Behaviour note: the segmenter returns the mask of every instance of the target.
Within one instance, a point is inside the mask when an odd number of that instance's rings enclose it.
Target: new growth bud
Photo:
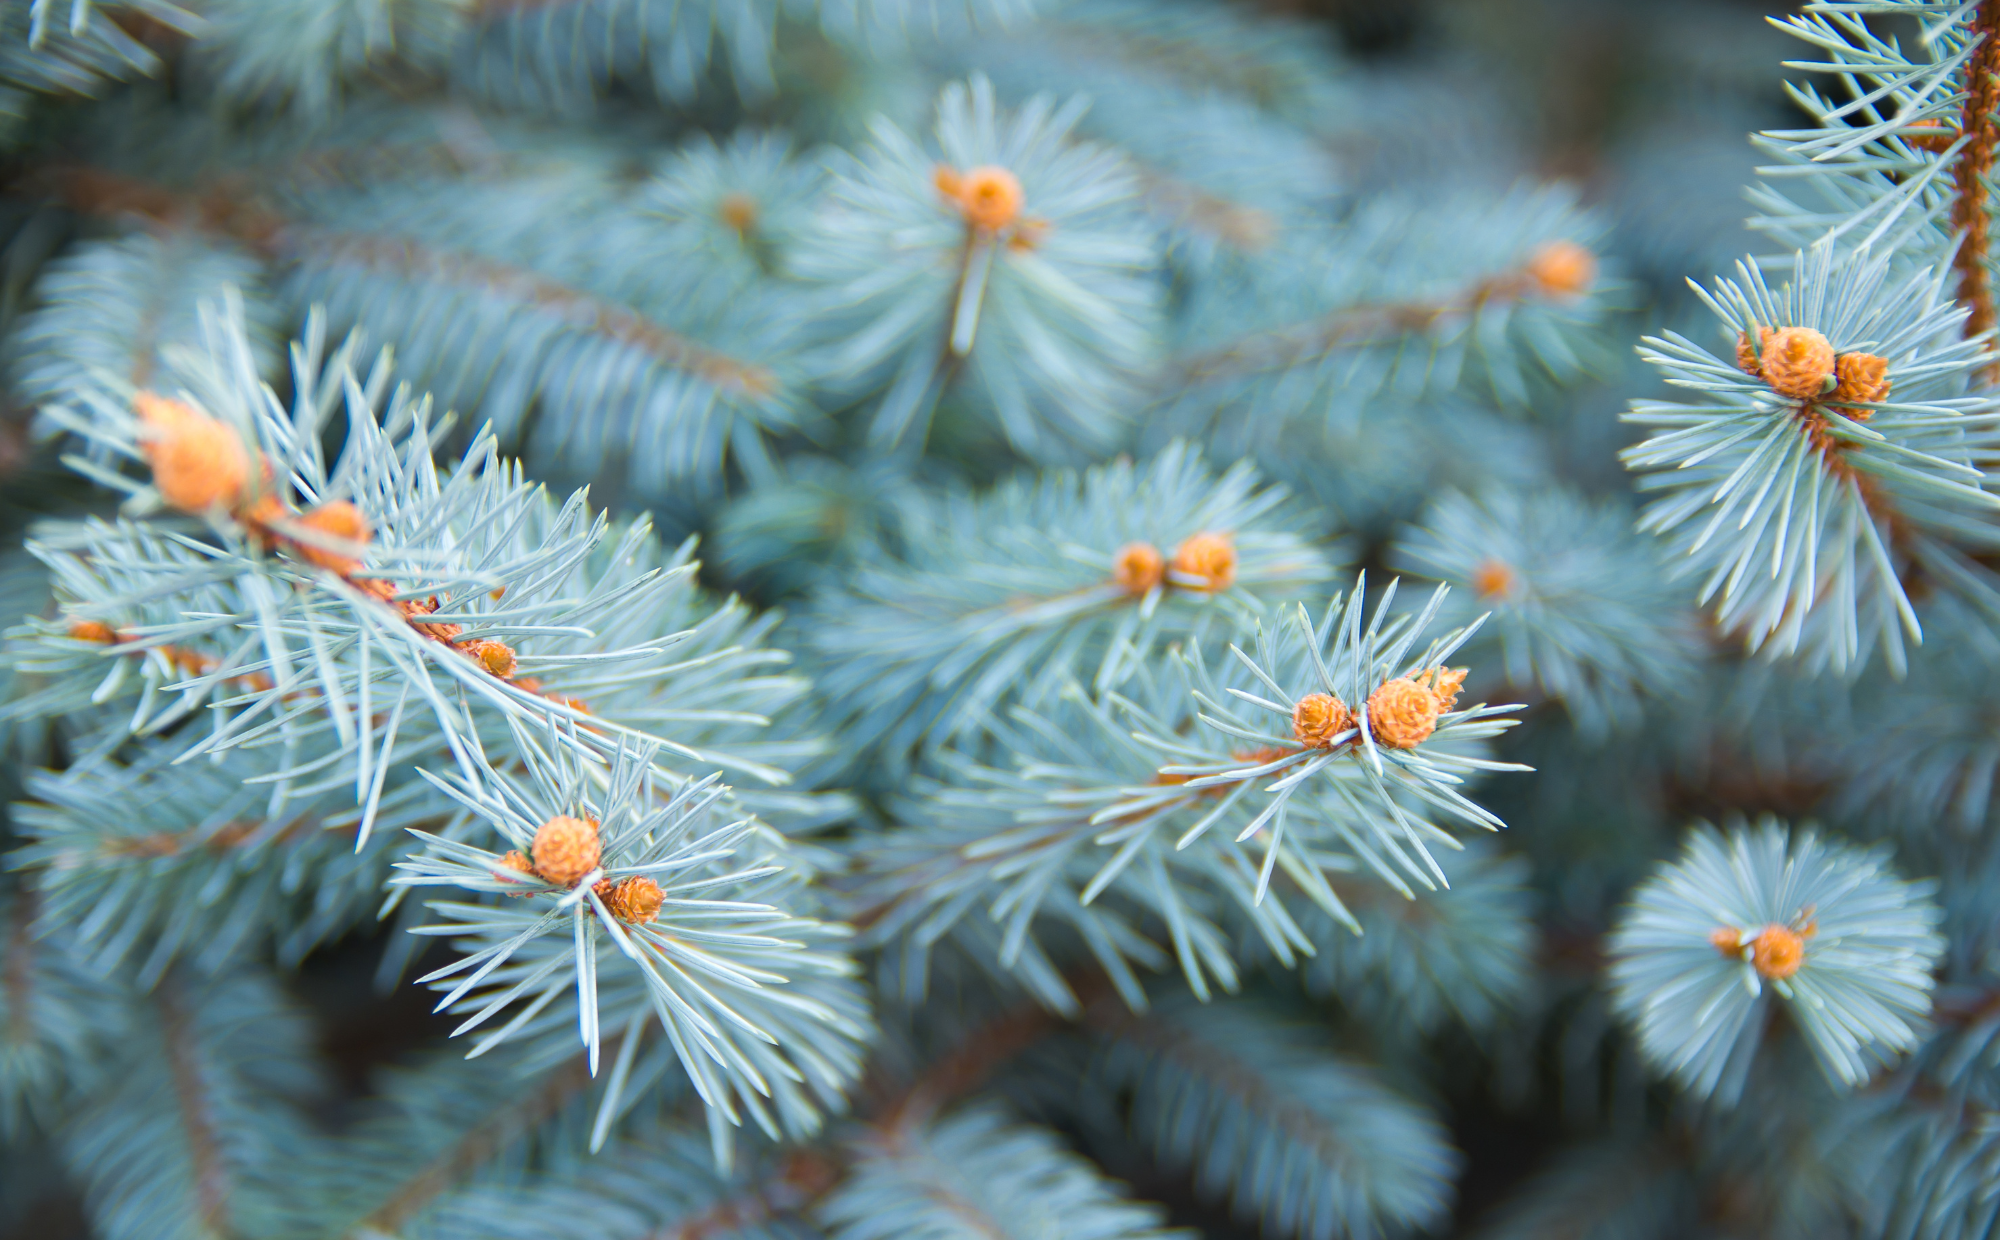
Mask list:
[[[572,886],[597,867],[602,855],[598,824],[592,820],[559,815],[545,822],[537,831],[532,846],[534,869],[546,880],[564,886]]]
[[[236,431],[225,423],[205,415],[185,403],[142,391],[135,395],[133,407],[144,425],[139,449],[152,468],[155,486],[166,504],[182,512],[201,513],[216,509],[233,509],[242,502],[250,477],[250,459]]]

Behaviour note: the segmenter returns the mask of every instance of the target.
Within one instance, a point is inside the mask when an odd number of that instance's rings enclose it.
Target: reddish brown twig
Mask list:
[[[8,1015],[7,1040],[19,1047],[30,1041],[33,994],[32,954],[35,948],[33,927],[36,911],[36,894],[32,888],[23,888],[15,897],[4,957],[0,957],[0,988],[6,996]]]
[[[194,1183],[199,1217],[206,1233],[220,1236],[229,1234],[229,1178],[197,1059],[188,1017],[182,1005],[178,983],[170,978],[162,982],[155,996],[167,1060],[181,1117]]]
[[[341,233],[300,224],[254,203],[240,185],[224,184],[204,195],[183,194],[160,185],[91,168],[67,168],[47,175],[46,185],[71,208],[94,215],[136,215],[170,227],[193,227],[227,236],[271,261],[341,263],[414,275],[510,297],[562,315],[593,334],[640,350],[668,365],[696,375],[719,388],[756,400],[777,392],[778,380],[769,369],[736,359],[670,331],[639,314],[525,269],[476,256],[433,249],[410,239]]]
[[[350,1232],[350,1236],[392,1235],[422,1207],[457,1185],[501,1151],[558,1114],[591,1080],[588,1061],[580,1054],[561,1067],[553,1070],[538,1086],[496,1114],[487,1117],[450,1148],[420,1168]]]
[[[2000,108],[2000,0],[1983,0],[1971,25],[1981,41],[1967,62],[1965,94],[1960,130],[1969,139],[1959,155],[1954,170],[1955,194],[1951,219],[1962,238],[1954,260],[1959,276],[1958,299],[1970,309],[1964,331],[1972,337],[1996,326],[1995,303],[1988,269],[1990,228],[1987,181],[1995,159],[1995,111]],[[1988,383],[2000,382],[2000,363],[1989,364],[1986,373]]]

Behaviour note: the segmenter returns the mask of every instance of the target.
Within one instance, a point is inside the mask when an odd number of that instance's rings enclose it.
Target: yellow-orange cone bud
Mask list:
[[[1541,292],[1548,296],[1573,297],[1588,291],[1595,281],[1598,264],[1596,258],[1588,248],[1570,241],[1559,240],[1546,243],[1536,250],[1525,266],[1525,272]]]
[[[1195,534],[1182,542],[1175,552],[1172,566],[1175,572],[1198,580],[1191,587],[1213,592],[1225,589],[1234,583],[1237,567],[1237,555],[1230,536],[1224,533],[1205,532]]]
[[[1292,717],[1294,737],[1304,747],[1328,747],[1336,737],[1354,727],[1353,712],[1337,697],[1323,692],[1304,695],[1295,705]]]
[[[1430,688],[1410,678],[1397,678],[1385,682],[1372,693],[1367,702],[1369,727],[1377,743],[1387,747],[1401,749],[1415,748],[1433,734],[1441,709],[1439,698]]]
[[[178,401],[141,391],[134,398],[134,409],[146,427],[139,448],[153,470],[155,485],[166,505],[187,513],[201,513],[216,508],[232,509],[242,502],[250,477],[250,459],[235,429]]]
[[[368,520],[355,505],[347,501],[340,500],[327,503],[297,518],[297,525],[334,539],[363,547],[370,541],[372,533]],[[295,543],[298,554],[307,561],[345,576],[359,570],[363,562],[359,557],[326,547],[316,546],[302,540]]]
[[[1826,390],[1826,382],[1836,369],[1836,358],[1832,345],[1822,333],[1806,327],[1786,327],[1775,332],[1767,339],[1762,358],[1762,376],[1773,389],[1784,396],[1804,400],[1818,399]]]
[[[598,824],[592,820],[560,815],[545,822],[537,831],[531,846],[535,871],[548,881],[565,886],[573,886],[599,864],[601,853]]]
[[[1019,217],[1024,201],[1023,191],[1017,178],[1007,169],[994,166],[984,166],[969,170],[962,178],[957,196],[961,208],[967,220],[976,227],[988,231],[997,231],[1010,225]]]
[[[1131,594],[1143,594],[1160,584],[1165,575],[1165,561],[1159,550],[1149,542],[1132,542],[1119,549],[1114,560],[1114,582]]]

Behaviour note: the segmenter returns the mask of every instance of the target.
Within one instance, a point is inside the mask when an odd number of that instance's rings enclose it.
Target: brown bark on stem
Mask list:
[[[95,215],[135,215],[172,227],[193,227],[227,236],[272,262],[350,264],[472,288],[559,313],[592,334],[641,350],[670,366],[692,373],[719,388],[754,400],[776,394],[779,380],[766,368],[731,357],[670,331],[633,311],[527,270],[477,256],[435,249],[406,238],[342,233],[301,225],[248,201],[240,186],[222,186],[207,195],[187,195],[153,183],[88,168],[69,168],[50,175],[47,188],[73,209]]]
[[[155,995],[171,1078],[181,1115],[197,1200],[198,1217],[205,1231],[216,1236],[233,1235],[229,1217],[229,1178],[193,1042],[193,1034],[178,984],[171,979],[163,982]]]
[[[350,1233],[352,1240],[371,1234],[393,1234],[422,1208],[457,1185],[516,1140],[523,1138],[552,1118],[591,1082],[587,1058],[579,1055],[547,1075],[538,1085],[474,1127],[456,1144],[419,1169]]]
[[[1969,138],[1954,167],[1955,191],[1951,221],[1962,238],[1954,259],[1959,276],[1957,297],[1970,311],[1964,330],[1969,337],[1992,329],[1996,324],[1994,295],[1989,271],[1990,219],[1987,182],[1995,159],[1995,112],[2000,109],[2000,0],[1983,0],[1971,25],[1981,41],[1968,60],[1960,131]],[[2000,361],[1988,366],[1983,374],[1988,383],[2000,383]]]

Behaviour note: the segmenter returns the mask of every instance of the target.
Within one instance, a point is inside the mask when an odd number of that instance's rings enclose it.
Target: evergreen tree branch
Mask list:
[[[1163,1165],[1192,1170],[1199,1190],[1216,1196],[1226,1189],[1240,1214],[1259,1216],[1266,1234],[1287,1233],[1312,1240],[1390,1234],[1434,1224],[1446,1211],[1458,1159],[1434,1114],[1385,1087],[1367,1067],[1328,1053],[1319,1034],[1292,1031],[1278,1014],[1243,1005],[1202,1006],[1179,999],[1141,1016],[1109,1003],[1097,1004],[1087,1022],[1106,1036],[1105,1049],[1094,1072],[1132,1099],[1131,1127],[1146,1137]]]
[[[1184,178],[1150,165],[1140,164],[1135,167],[1141,197],[1167,217],[1195,231],[1209,235],[1242,252],[1256,252],[1268,246],[1280,225],[1270,212],[1231,199]]]
[[[230,1220],[230,1177],[222,1156],[213,1114],[209,1109],[179,980],[170,976],[161,983],[153,996],[160,1015],[160,1027],[191,1168],[200,1222],[217,1237],[234,1235]]]
[[[1518,301],[1549,289],[1529,264],[1482,278],[1443,298],[1356,305],[1339,309],[1314,320],[1261,333],[1216,349],[1195,354],[1175,363],[1167,386],[1249,374],[1309,363],[1338,350],[1364,348],[1389,342],[1400,335],[1431,330],[1447,318],[1476,315],[1492,304]]]
[[[406,238],[345,233],[300,225],[245,198],[240,185],[224,184],[204,195],[188,195],[144,180],[92,168],[69,168],[49,179],[66,204],[91,216],[137,215],[164,225],[192,225],[229,237],[273,262],[349,264],[397,273],[421,273],[456,285],[516,299],[557,313],[589,334],[643,351],[665,365],[689,371],[719,387],[753,399],[773,395],[778,381],[767,368],[731,357],[671,331],[638,314],[534,272],[476,256],[439,251]]]
[[[876,1126],[889,1129],[925,1122],[949,1103],[975,1090],[1010,1060],[1066,1025],[1042,1004],[1027,1001],[978,1026],[925,1069],[919,1077],[877,1109]],[[1075,977],[1066,979],[1072,990],[1084,989]],[[1095,990],[1104,989],[1102,974],[1093,973],[1099,983]]]
[[[700,1213],[648,1235],[644,1240],[713,1240],[754,1224],[809,1215],[837,1185],[844,1167],[837,1159],[819,1150],[799,1150],[781,1162],[775,1175],[754,1179],[749,1191],[721,1199]]]
[[[1052,1132],[1006,1122],[996,1110],[982,1106],[929,1123],[874,1130],[854,1145],[854,1169],[816,1214],[842,1240],[1164,1240],[1158,1208],[1125,1199],[1086,1162],[1069,1152]]]
[[[460,1184],[519,1139],[530,1134],[557,1115],[592,1082],[588,1055],[579,1053],[548,1073],[539,1084],[503,1109],[487,1115],[444,1152],[422,1166],[347,1233],[350,1240],[365,1240],[372,1235],[393,1235],[422,1208]],[[615,1036],[606,1041],[614,1049],[623,1039]]]

